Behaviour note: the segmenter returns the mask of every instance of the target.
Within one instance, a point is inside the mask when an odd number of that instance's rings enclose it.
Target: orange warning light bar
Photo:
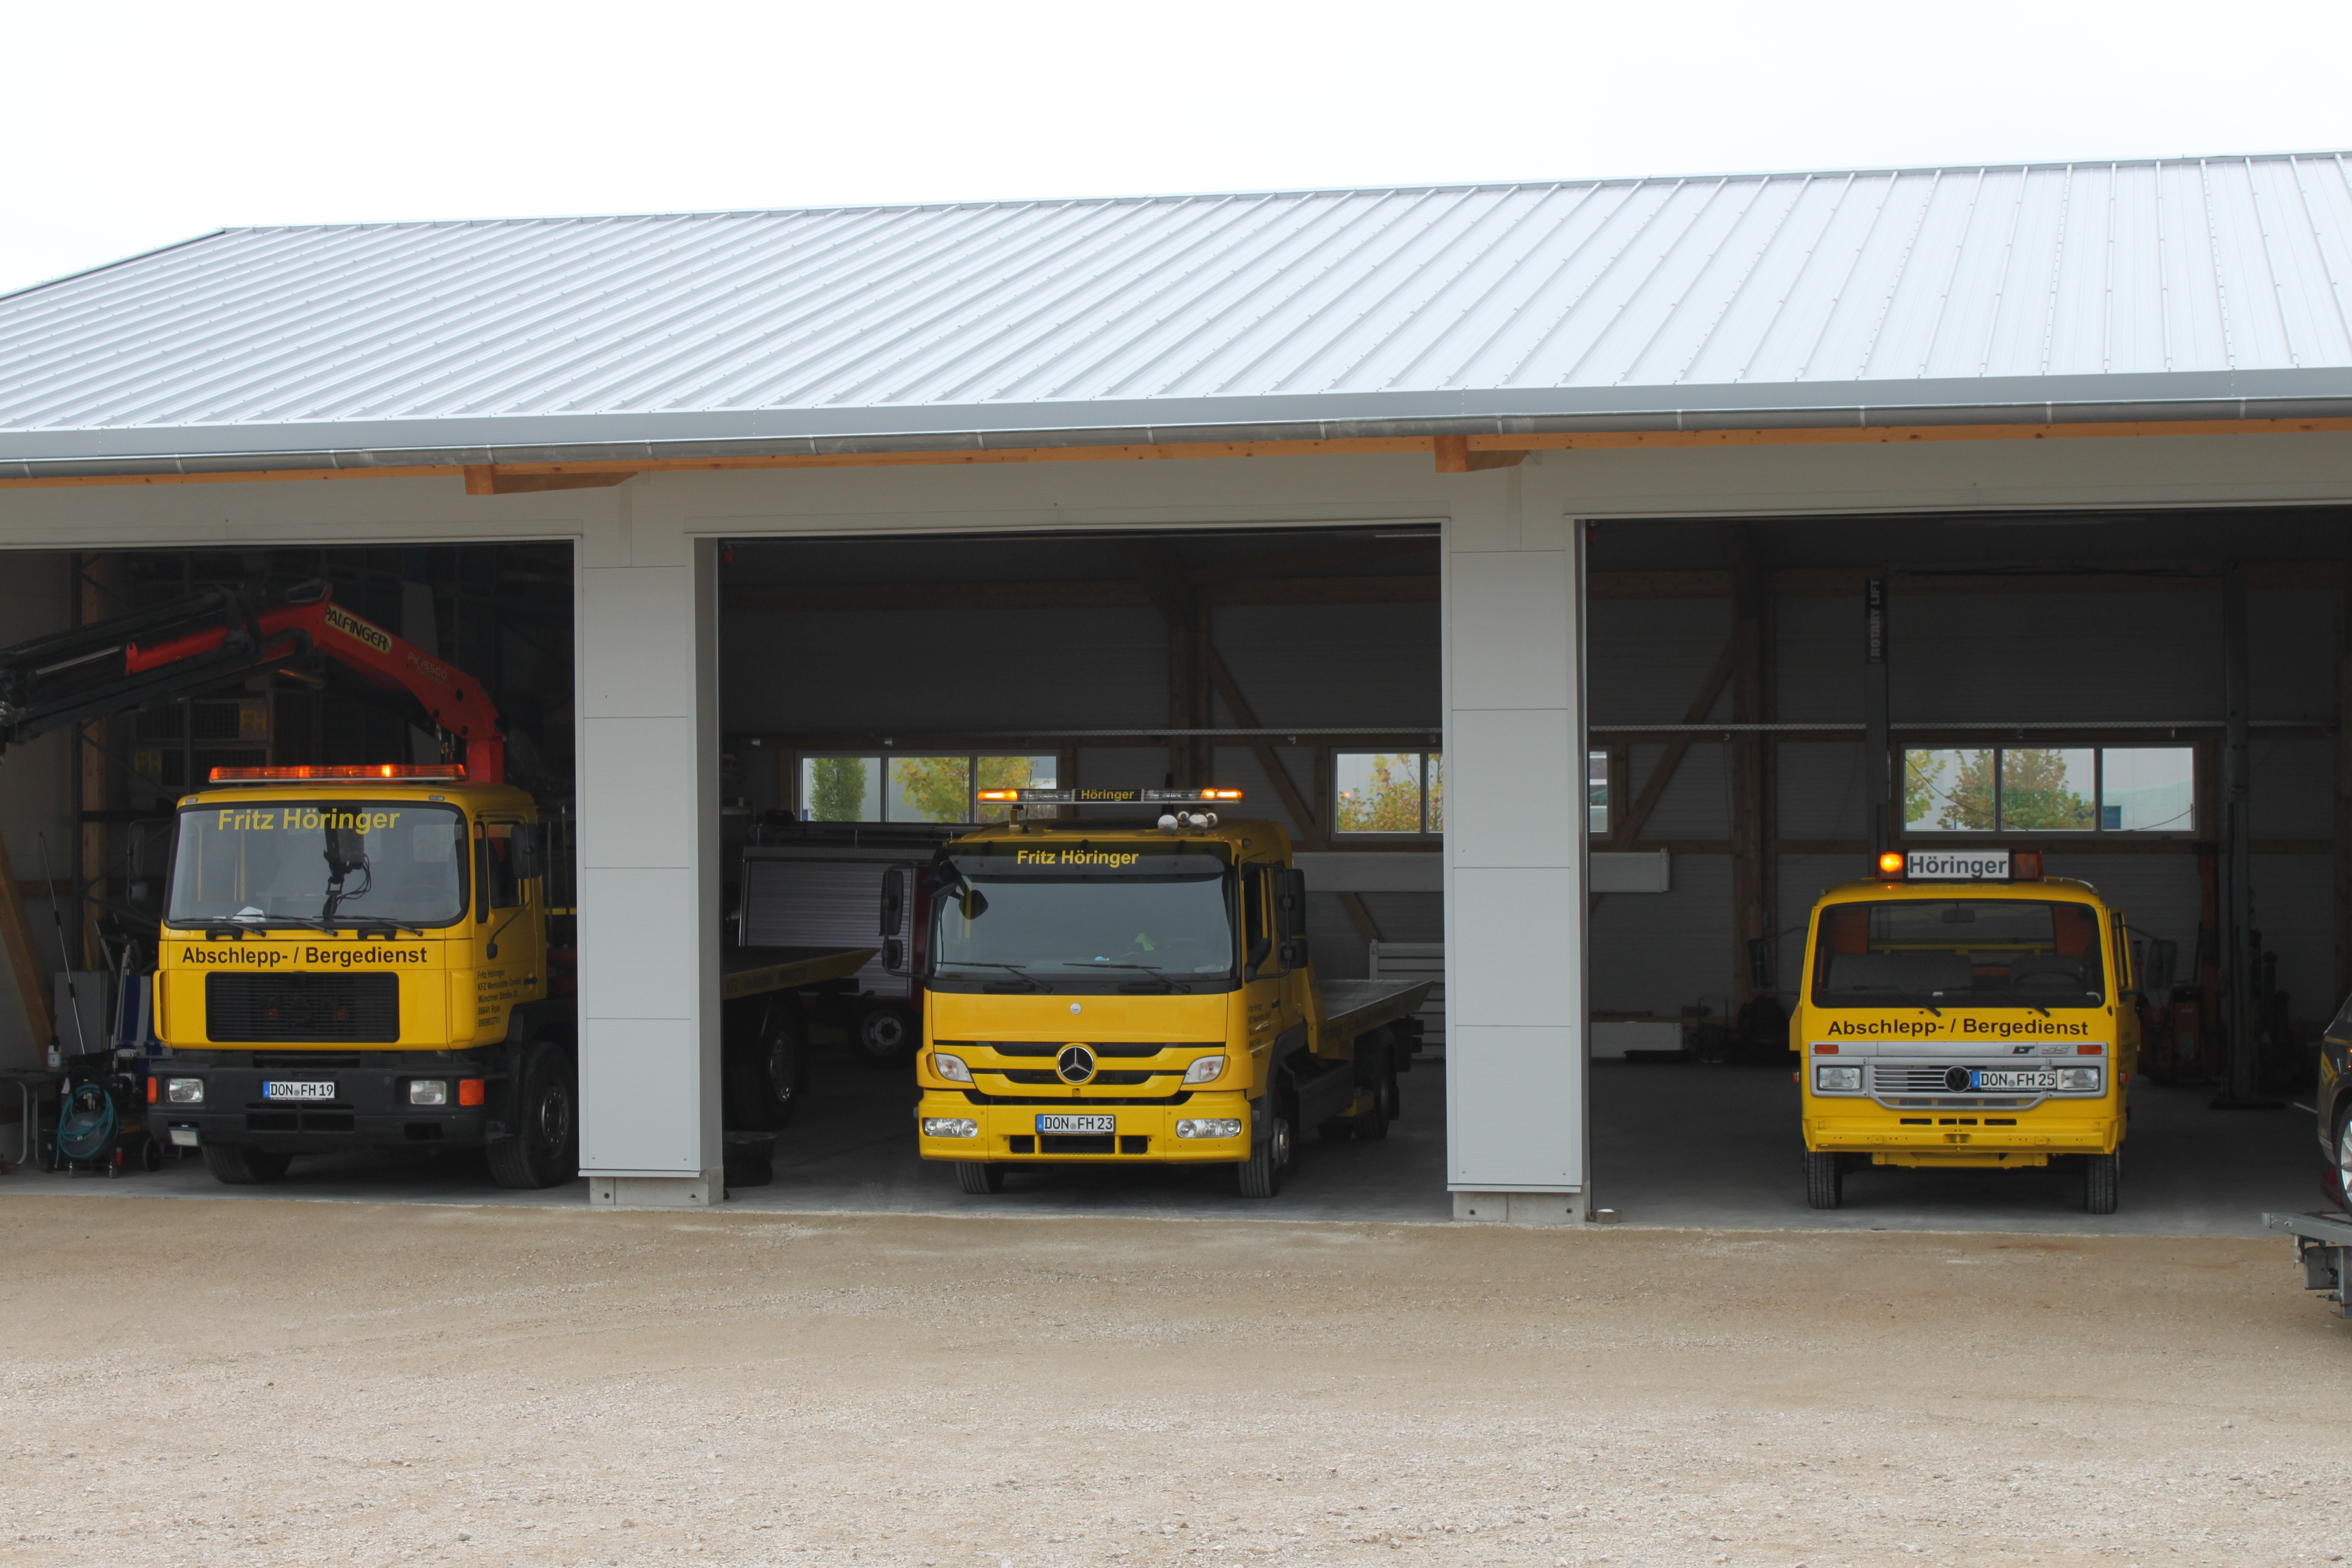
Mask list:
[[[1906,862],[1905,853],[1898,851],[1886,851],[1877,857],[1876,869],[1878,878],[1885,879],[1901,879],[1905,877]]]
[[[390,780],[417,782],[464,782],[467,771],[462,763],[430,764],[355,764],[247,767],[216,766],[210,770],[209,782],[215,784],[299,782],[366,782]]]
[[[978,799],[984,802],[1019,802],[1021,798],[1021,791],[1014,789],[997,789],[978,791]]]

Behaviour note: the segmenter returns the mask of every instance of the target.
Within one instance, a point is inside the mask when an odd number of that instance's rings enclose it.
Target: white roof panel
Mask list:
[[[2341,153],[2241,158],[562,219],[234,229],[0,298],[0,466],[12,472],[168,464],[234,468],[268,458],[382,463],[537,455],[1281,434],[1822,423],[2337,412],[2352,407],[2352,189]]]

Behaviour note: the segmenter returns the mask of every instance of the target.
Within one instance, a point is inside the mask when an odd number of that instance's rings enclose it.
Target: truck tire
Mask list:
[[[226,1184],[246,1185],[273,1183],[283,1177],[290,1166],[291,1155],[247,1146],[205,1142],[201,1149],[206,1165],[216,1180]]]
[[[1002,1193],[1005,1172],[1002,1165],[992,1163],[971,1161],[956,1162],[956,1172],[959,1189],[967,1194],[982,1195]]]
[[[722,1058],[722,1079],[726,1126],[732,1131],[779,1131],[788,1126],[806,1087],[805,1026],[797,1005],[786,997],[772,1000],[757,1021],[757,1027],[728,1042]]]
[[[1249,1159],[1236,1166],[1237,1190],[1244,1199],[1271,1199],[1280,1193],[1286,1170],[1291,1162],[1291,1132],[1288,1119],[1277,1115],[1266,1138],[1258,1143]]]
[[[2119,1202],[2119,1152],[2084,1156],[2083,1170],[2084,1212],[2095,1215],[2110,1215],[2116,1212]]]
[[[2346,1108],[2338,1111],[2334,1132],[2335,1166],[2331,1176],[2332,1187],[2331,1194],[2338,1207],[2352,1210],[2352,1104],[2347,1104]]]
[[[485,1151],[491,1179],[499,1186],[513,1189],[543,1189],[567,1183],[579,1173],[576,1072],[569,1052],[542,1041],[529,1048],[517,1080],[513,1106],[515,1131],[488,1144]]]
[[[1832,1211],[1842,1206],[1842,1166],[1840,1157],[1833,1152],[1809,1152],[1804,1157],[1808,1205],[1811,1208]]]
[[[1367,1109],[1350,1119],[1353,1138],[1362,1142],[1384,1142],[1392,1115],[1391,1100],[1395,1092],[1394,1047],[1382,1030],[1379,1044],[1374,1047],[1366,1084],[1370,1103]]]
[[[915,1053],[919,1037],[912,1011],[899,1003],[881,1003],[866,1008],[857,1015],[853,1030],[853,1040],[862,1056],[875,1065],[888,1066],[908,1059]]]

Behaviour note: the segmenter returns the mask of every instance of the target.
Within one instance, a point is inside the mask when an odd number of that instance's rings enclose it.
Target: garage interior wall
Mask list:
[[[2305,512],[2112,518],[1822,520],[1729,525],[1759,556],[1770,590],[1763,654],[1769,689],[1762,711],[1745,714],[1719,667],[1735,629],[1726,524],[1612,525],[1596,542],[1590,638],[1594,744],[1614,748],[1621,810],[1655,784],[1653,805],[1621,847],[1671,853],[1673,887],[1662,896],[1601,896],[1592,915],[1596,1016],[1676,1019],[1696,1006],[1719,1021],[1750,993],[1732,884],[1740,829],[1735,746],[1724,732],[1689,734],[1671,768],[1673,737],[1637,728],[1689,721],[1853,724],[1864,711],[1862,574],[1888,573],[1890,709],[1900,747],[2049,747],[2172,742],[2199,750],[2200,820],[2188,840],[2056,835],[2048,871],[2091,881],[2146,934],[2178,943],[2185,972],[2201,924],[2199,858],[2219,837],[2212,783],[2222,719],[2221,566],[2242,561],[2250,568],[2251,784],[2256,922],[2305,1037],[2331,1016],[2347,984],[2336,829],[2344,534],[2339,514]],[[1767,736],[1773,931],[1780,935],[1780,994],[1790,1001],[1807,910],[1826,887],[1864,873],[1868,833],[1861,738],[1798,729]],[[2020,731],[1919,726],[2032,725]]]
[[[1355,739],[1269,736],[1263,742],[1314,819],[1305,829],[1254,744],[1235,738],[1192,742],[1203,779],[1188,779],[1187,742],[1153,739],[1183,701],[1182,641],[1153,605],[1073,603],[1118,595],[1139,541],[1067,540],[732,542],[720,569],[723,794],[759,815],[793,807],[793,759],[799,752],[957,750],[1060,752],[1070,760],[1064,786],[1150,787],[1170,783],[1217,784],[1244,790],[1242,815],[1278,821],[1307,848],[1332,827],[1328,758],[1336,749],[1439,750],[1443,730],[1437,539],[1328,530],[1156,536],[1148,545],[1167,564],[1199,574],[1205,643],[1223,670],[1202,695],[1200,728],[1355,730]],[[1364,891],[1355,910],[1328,890],[1309,892],[1310,942],[1322,973],[1357,978],[1368,973],[1369,942],[1442,942],[1443,897],[1436,891]],[[1338,835],[1334,847],[1438,854],[1434,837]],[[1218,603],[1216,590],[1233,584],[1283,603]],[[1347,594],[1387,595],[1377,602],[1327,602]]]
[[[57,731],[0,754],[0,836],[5,837],[7,863],[18,883],[18,911],[46,975],[63,967],[49,900],[58,895],[42,871],[44,839],[54,879],[69,888],[77,816],[73,805],[74,745],[70,731]],[[73,617],[73,559],[66,552],[26,552],[9,555],[0,572],[0,644],[11,644],[68,628]],[[41,1066],[47,1041],[35,1038],[12,965],[0,961],[0,1067],[23,1068]],[[0,1112],[14,1121],[16,1112],[13,1096]],[[74,920],[69,905],[65,915],[68,928]]]

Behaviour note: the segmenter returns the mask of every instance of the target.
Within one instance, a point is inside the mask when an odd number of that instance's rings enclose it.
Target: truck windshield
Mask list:
[[[993,874],[985,862],[958,861],[971,896],[960,896],[952,889],[938,898],[931,946],[930,978],[1015,986],[1093,978],[1113,983],[1190,984],[1231,978],[1234,960],[1229,873],[1209,856],[1158,857],[1150,868],[1103,874]]]
[[[1916,1005],[2042,1009],[2102,1005],[2104,998],[2099,913],[2093,906],[2076,903],[1958,898],[1831,904],[1822,910],[1815,944],[1812,1002],[1817,1006],[1846,1007]]]
[[[403,801],[277,801],[194,806],[181,810],[165,920],[178,925],[216,921],[380,922],[422,930],[453,924],[466,912],[464,818],[454,806]],[[330,855],[341,862],[340,896],[336,896],[337,868]]]

